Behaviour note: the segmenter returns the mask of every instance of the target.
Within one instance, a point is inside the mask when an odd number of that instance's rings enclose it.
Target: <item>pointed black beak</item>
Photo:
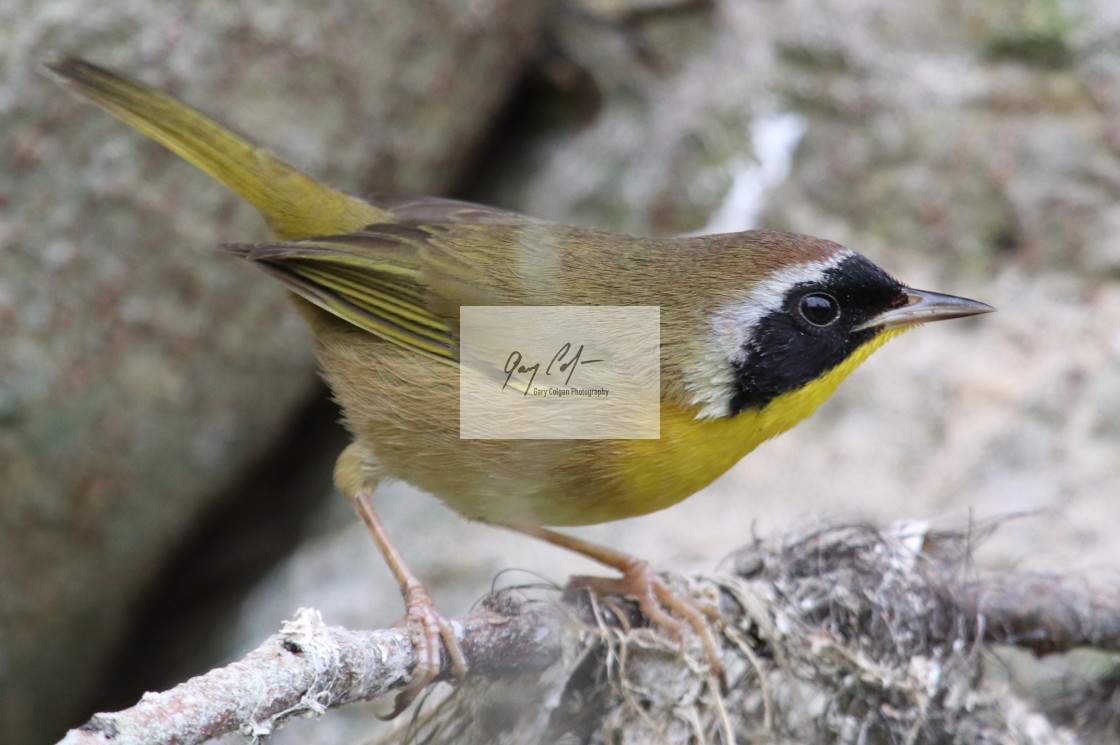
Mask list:
[[[960,297],[906,288],[905,292],[909,301],[905,305],[891,309],[877,315],[854,328],[855,331],[872,328],[884,330],[909,326],[935,321],[964,317],[992,312],[996,309],[984,303]]]

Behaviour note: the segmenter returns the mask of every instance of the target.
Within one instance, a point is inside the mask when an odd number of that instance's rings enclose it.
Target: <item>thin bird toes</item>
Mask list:
[[[405,710],[425,688],[437,678],[443,669],[443,653],[446,649],[450,676],[458,681],[467,673],[467,663],[450,622],[439,613],[427,592],[420,587],[410,589],[406,595],[406,616],[401,622],[408,628],[416,654],[416,661],[409,680],[397,693],[392,712],[383,719],[393,719]]]
[[[711,672],[718,677],[722,689],[726,689],[725,669],[711,625],[720,621],[719,609],[712,604],[681,594],[669,586],[646,562],[636,560],[625,568],[623,577],[611,578],[580,576],[573,577],[569,583],[569,590],[587,590],[599,597],[610,595],[622,595],[635,598],[641,612],[650,623],[660,628],[679,642],[686,624],[691,627],[703,644]]]

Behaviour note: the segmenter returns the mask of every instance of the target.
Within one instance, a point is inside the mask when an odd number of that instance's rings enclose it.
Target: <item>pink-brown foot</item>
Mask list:
[[[416,656],[416,663],[412,670],[410,679],[404,687],[398,690],[392,711],[385,719],[395,718],[409,706],[415,699],[443,670],[443,652],[446,651],[452,678],[460,679],[466,674],[467,664],[450,623],[438,611],[430,596],[424,588],[418,584],[406,588],[404,592],[406,614],[401,623],[409,629]]]
[[[618,567],[624,576],[617,578],[581,576],[573,577],[569,584],[569,589],[586,589],[600,597],[611,595],[629,596],[635,598],[643,615],[654,625],[663,629],[679,640],[684,625],[670,613],[684,620],[699,637],[704,647],[711,671],[719,679],[721,688],[726,689],[725,669],[711,625],[720,619],[718,609],[712,605],[680,594],[674,590],[657,574],[653,571],[648,562],[631,558],[623,565]]]

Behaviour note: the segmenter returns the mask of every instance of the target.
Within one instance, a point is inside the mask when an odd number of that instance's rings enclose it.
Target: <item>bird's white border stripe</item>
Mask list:
[[[782,308],[790,289],[800,284],[820,282],[826,273],[855,255],[854,251],[843,248],[826,259],[790,265],[755,284],[744,299],[726,305],[714,313],[710,322],[709,338],[703,344],[714,353],[701,355],[701,362],[693,367],[687,374],[686,388],[693,394],[690,403],[702,406],[697,418],[714,418],[726,415],[735,381],[733,366],[744,362],[748,344],[758,323],[767,315]]]

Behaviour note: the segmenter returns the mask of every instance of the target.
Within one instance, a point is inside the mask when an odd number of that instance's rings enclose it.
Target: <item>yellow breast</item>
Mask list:
[[[696,419],[698,408],[683,408],[663,401],[661,409],[661,438],[656,440],[618,440],[610,442],[613,471],[618,490],[612,498],[601,501],[590,514],[581,515],[578,522],[592,523],[631,517],[659,510],[675,504],[708,485],[761,443],[791,428],[814,412],[835,390],[842,380],[872,353],[901,330],[893,330],[884,333],[858,348],[850,357],[820,377],[799,389],[783,394],[761,409],[748,410],[732,417]]]

